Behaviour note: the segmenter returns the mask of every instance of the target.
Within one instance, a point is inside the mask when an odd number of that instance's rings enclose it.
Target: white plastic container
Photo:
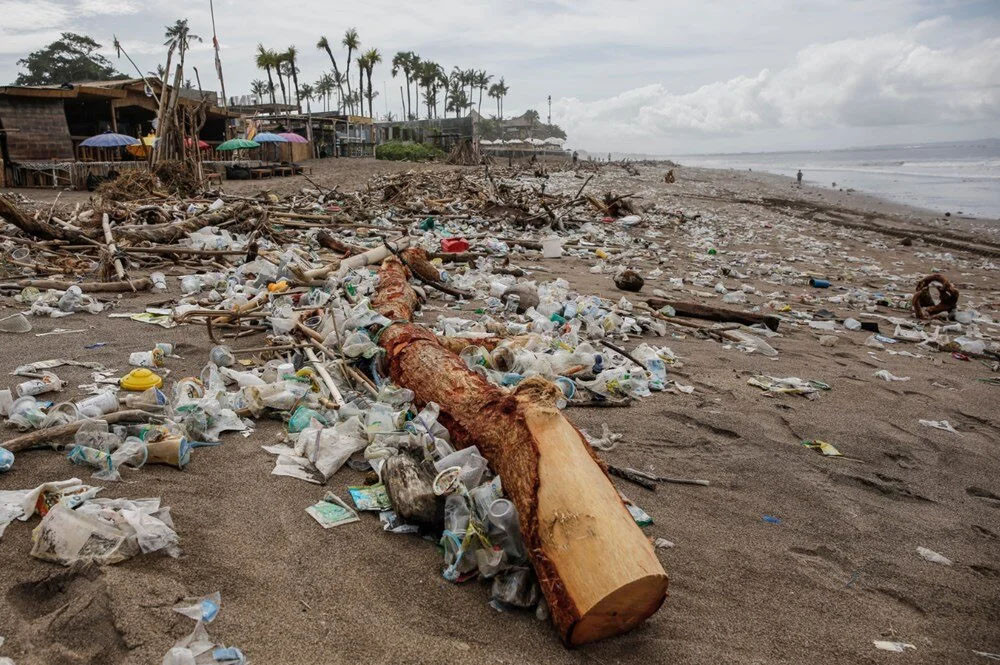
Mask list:
[[[561,257],[563,252],[562,243],[562,238],[551,236],[541,240],[543,258],[557,258]]]
[[[77,406],[81,414],[90,418],[96,418],[102,415],[119,410],[119,403],[116,394],[110,391],[106,391],[92,396],[78,402]]]
[[[43,378],[27,381],[17,385],[16,392],[19,397],[40,395],[49,392],[61,391],[65,383],[51,372],[43,372]]]
[[[7,416],[11,414],[11,409],[14,403],[12,393],[9,389],[0,390],[0,416]]]

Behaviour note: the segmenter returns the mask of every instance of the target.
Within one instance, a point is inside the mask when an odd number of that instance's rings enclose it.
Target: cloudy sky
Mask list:
[[[262,76],[253,67],[252,54],[258,41],[271,48],[299,47],[301,81],[314,81],[330,63],[314,46],[320,34],[338,42],[346,27],[357,27],[364,48],[377,47],[388,61],[397,50],[411,50],[450,69],[456,65],[504,76],[510,89],[505,115],[535,107],[545,119],[547,95],[552,96],[552,118],[569,132],[571,145],[596,151],[619,150],[655,154],[802,149],[1000,137],[1000,0],[766,0],[762,1],[578,0],[438,0],[432,3],[404,3],[375,0],[348,4],[317,0],[277,3],[258,0],[216,0],[215,8],[229,95],[247,93],[251,79]],[[0,83],[12,82],[18,71],[16,60],[68,30],[86,34],[109,47],[115,33],[144,70],[154,69],[164,56],[162,26],[187,16],[195,34],[211,36],[208,0],[179,0],[154,4],[133,0],[0,0]],[[375,70],[375,88],[388,92],[375,100],[376,112],[400,114],[399,85],[385,63]],[[210,39],[190,54],[207,88],[214,79]],[[495,108],[484,98],[483,113]],[[115,63],[129,74],[127,61]]]

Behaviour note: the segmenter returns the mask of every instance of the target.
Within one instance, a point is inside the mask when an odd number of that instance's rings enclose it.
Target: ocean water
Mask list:
[[[844,150],[692,155],[679,156],[674,159],[685,165],[715,168],[750,169],[794,177],[798,170],[802,169],[804,184],[822,187],[850,188],[891,200],[937,211],[989,219],[1000,219],[1000,139],[978,141],[887,146]]]

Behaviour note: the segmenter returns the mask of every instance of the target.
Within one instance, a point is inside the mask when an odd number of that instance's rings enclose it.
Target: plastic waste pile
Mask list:
[[[106,499],[95,496],[104,488],[85,485],[78,479],[45,483],[33,489],[23,490],[0,490],[0,536],[13,520],[27,521],[36,513],[43,518],[32,534],[33,545],[31,556],[68,566],[78,562],[90,562],[102,565],[118,563],[137,555],[161,551],[173,557],[180,556],[179,537],[174,530],[169,507],[162,506],[159,498],[129,499]]]
[[[196,623],[191,633],[178,640],[165,655],[161,665],[243,665],[249,661],[238,647],[228,647],[217,643],[209,636],[206,626],[214,621],[221,609],[221,594],[216,592],[207,596],[186,598],[172,607],[173,611],[193,619]]]

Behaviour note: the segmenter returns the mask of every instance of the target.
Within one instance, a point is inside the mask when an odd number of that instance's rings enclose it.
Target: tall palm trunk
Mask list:
[[[363,115],[364,111],[364,95],[365,97],[364,88],[364,69],[359,64],[358,69],[359,82],[358,103],[358,115]]]
[[[283,75],[281,71],[280,63],[275,67],[278,78],[283,100],[283,104],[288,104],[288,99]]]
[[[367,68],[366,74],[368,90],[368,95],[369,117],[374,118],[373,109],[373,99],[372,82],[373,66]]]
[[[296,104],[298,112],[301,113],[301,105],[299,89],[297,78],[296,68],[294,58],[290,62],[292,79],[293,79],[296,100]],[[308,99],[307,102],[308,105]]]
[[[342,95],[342,85],[340,81],[339,69],[336,62],[335,57],[328,43],[324,47],[331,61],[332,66],[336,84],[338,89]]]
[[[409,120],[412,115],[412,107],[410,97],[410,78],[409,71],[404,70],[404,73],[406,81],[407,103],[406,116],[406,120]]]
[[[479,90],[478,107],[477,112],[480,116],[481,114],[482,95],[483,93],[484,87],[480,85]]]
[[[347,81],[348,89],[348,98],[350,101],[352,91],[351,87],[350,78],[350,69],[352,54],[352,49],[348,47],[347,63],[345,72]],[[349,105],[353,113],[353,101]]]
[[[271,70],[271,66],[267,66],[266,70],[268,81],[268,88],[270,99],[272,104],[276,103],[275,93],[275,89]]]

